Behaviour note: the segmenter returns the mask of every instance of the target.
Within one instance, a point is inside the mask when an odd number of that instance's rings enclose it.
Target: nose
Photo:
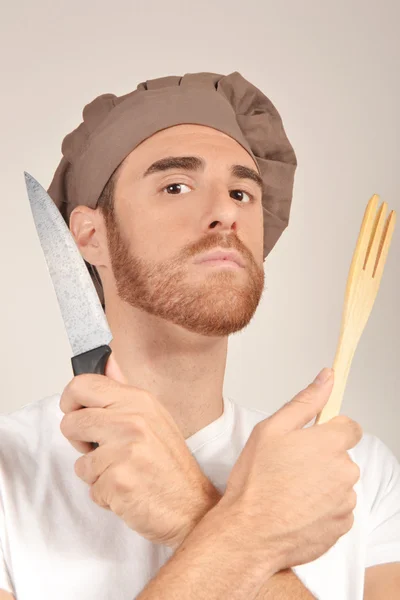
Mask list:
[[[237,231],[237,221],[240,208],[235,201],[229,194],[229,192],[225,189],[220,191],[214,191],[212,195],[210,206],[209,229],[216,230],[220,232]]]

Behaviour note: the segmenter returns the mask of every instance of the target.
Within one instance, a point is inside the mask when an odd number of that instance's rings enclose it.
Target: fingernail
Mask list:
[[[330,368],[323,368],[314,381],[314,383],[321,384],[328,382],[332,375],[332,369]]]

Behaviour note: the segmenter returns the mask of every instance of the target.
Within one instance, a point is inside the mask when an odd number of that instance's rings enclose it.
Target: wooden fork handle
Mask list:
[[[325,406],[316,418],[315,425],[324,423],[340,414],[341,407],[346,386],[352,362],[355,352],[357,344],[346,343],[344,335],[340,339],[333,366],[334,374],[334,383],[330,397]]]

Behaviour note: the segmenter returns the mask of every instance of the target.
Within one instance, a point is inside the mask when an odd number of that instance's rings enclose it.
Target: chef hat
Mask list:
[[[263,180],[264,258],[270,253],[289,221],[295,172],[297,164],[295,153],[286,135],[280,115],[270,100],[256,87],[236,71],[226,76],[208,72],[158,78],[140,83],[133,92],[120,96],[109,93],[100,95],[83,108],[83,122],[64,138],[62,145],[62,158],[56,170],[48,191],[69,226],[70,213],[79,205],[95,208],[102,192],[112,174],[133,149],[153,134],[171,126],[190,123],[212,127],[235,139],[252,157]],[[104,307],[104,297],[100,281],[93,280]]]

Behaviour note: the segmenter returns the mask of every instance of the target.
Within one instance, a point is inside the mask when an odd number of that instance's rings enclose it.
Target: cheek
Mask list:
[[[248,240],[255,255],[257,255],[260,245],[263,245],[264,230],[263,217],[263,212],[261,204],[260,206],[254,206],[255,210],[248,213],[245,219],[242,224],[245,235]]]
[[[139,211],[134,218],[130,217],[124,224],[124,228],[125,236],[128,241],[130,249],[133,255],[142,258],[147,264],[160,263],[176,257],[185,245],[190,245],[195,238],[195,233],[192,231],[192,238],[189,228],[189,222],[186,223],[182,215],[157,215],[150,212],[141,215]]]

